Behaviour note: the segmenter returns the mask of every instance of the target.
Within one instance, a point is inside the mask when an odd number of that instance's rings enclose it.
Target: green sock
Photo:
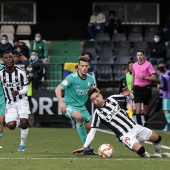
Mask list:
[[[0,138],[2,138],[2,133],[0,133]]]
[[[165,114],[165,116],[167,123],[170,123],[170,113],[166,113],[168,114]]]
[[[81,140],[83,143],[84,144],[87,136],[86,129],[84,125],[84,123],[76,123],[76,129],[81,139]]]

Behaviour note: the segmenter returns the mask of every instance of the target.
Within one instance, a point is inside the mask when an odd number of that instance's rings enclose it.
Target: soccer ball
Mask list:
[[[114,152],[114,148],[109,144],[103,144],[99,147],[98,152],[99,156],[105,158],[111,158],[113,156]]]

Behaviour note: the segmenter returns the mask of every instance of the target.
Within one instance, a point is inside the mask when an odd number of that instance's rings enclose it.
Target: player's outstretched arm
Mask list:
[[[91,129],[87,136],[85,143],[83,147],[73,151],[73,152],[71,153],[76,154],[83,152],[91,143],[94,138],[95,134],[97,130],[97,128],[91,128]]]
[[[80,148],[76,150],[73,151],[72,154],[78,154],[82,152],[87,148],[83,147],[81,148]]]

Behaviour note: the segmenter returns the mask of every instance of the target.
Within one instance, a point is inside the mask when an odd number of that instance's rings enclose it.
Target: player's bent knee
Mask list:
[[[25,126],[27,128],[29,126],[29,122],[28,121],[24,121],[23,123],[22,121],[20,127],[23,129]]]
[[[145,149],[142,145],[139,150],[137,152],[138,155],[143,155],[145,153]]]
[[[162,138],[161,136],[158,136],[158,139],[152,143],[157,143],[161,142]]]
[[[77,116],[79,117],[74,118],[75,121],[79,123],[82,123],[84,121],[82,116]]]
[[[9,122],[8,124],[7,122],[7,126],[10,130],[14,130],[16,127],[16,123],[14,122]]]

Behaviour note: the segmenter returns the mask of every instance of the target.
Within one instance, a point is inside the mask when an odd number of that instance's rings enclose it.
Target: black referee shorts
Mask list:
[[[135,85],[133,89],[134,99],[134,103],[142,103],[146,105],[149,105],[151,100],[152,94],[152,89],[150,85],[148,86],[144,86],[142,87]]]

